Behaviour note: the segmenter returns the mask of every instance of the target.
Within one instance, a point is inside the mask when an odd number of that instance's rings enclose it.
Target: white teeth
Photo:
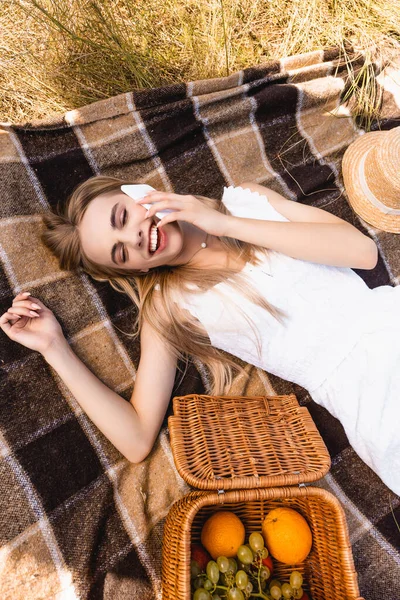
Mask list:
[[[150,252],[155,252],[156,248],[157,248],[158,236],[158,231],[154,224],[153,226],[152,224],[150,231],[150,237],[149,248]]]

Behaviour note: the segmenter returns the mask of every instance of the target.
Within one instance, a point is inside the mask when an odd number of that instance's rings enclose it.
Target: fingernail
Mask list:
[[[41,310],[41,307],[39,305],[33,303],[32,302],[31,307],[38,310]]]
[[[30,292],[25,292],[21,294],[24,296],[29,296],[30,294]]]
[[[38,317],[39,315],[33,311],[29,311],[32,316],[34,316]]]

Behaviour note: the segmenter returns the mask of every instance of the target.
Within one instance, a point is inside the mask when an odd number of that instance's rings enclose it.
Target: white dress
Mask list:
[[[213,345],[273,374],[307,389],[314,401],[328,409],[343,425],[351,445],[359,455],[395,493],[400,494],[400,287],[382,286],[371,290],[351,268],[328,266],[293,258],[273,250],[268,257],[263,257],[261,266],[246,264],[243,271],[268,302],[284,310],[289,317],[281,324],[265,310],[252,303],[224,282],[203,293],[187,294],[180,303],[203,324]],[[234,216],[266,220],[289,221],[275,210],[264,195],[239,187],[224,188],[222,201]],[[259,339],[250,325],[246,315],[254,323]]]

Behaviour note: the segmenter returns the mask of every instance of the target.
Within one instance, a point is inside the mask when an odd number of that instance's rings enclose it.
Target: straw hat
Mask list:
[[[368,223],[387,232],[400,233],[400,126],[387,131],[372,132],[364,134],[348,147],[343,157],[342,168],[344,182],[349,201],[356,213]]]

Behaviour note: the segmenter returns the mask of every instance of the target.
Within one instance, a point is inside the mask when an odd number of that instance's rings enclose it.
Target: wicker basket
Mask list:
[[[299,406],[294,394],[290,395],[257,397],[222,397],[199,395],[175,397],[173,401],[174,414],[168,421],[174,458],[179,473],[191,486],[209,491],[193,491],[173,505],[167,517],[164,530],[162,578],[163,600],[190,600],[190,544],[199,542],[203,524],[210,515],[218,510],[229,510],[235,512],[245,525],[246,537],[253,531],[261,531],[261,524],[270,509],[283,506],[292,507],[303,515],[309,524],[313,535],[312,550],[304,563],[295,566],[305,578],[304,589],[310,593],[313,600],[361,600],[352,555],[344,512],[336,498],[325,490],[304,485],[322,477],[330,468],[329,454],[306,408]],[[293,568],[276,562],[273,576],[287,580]]]

